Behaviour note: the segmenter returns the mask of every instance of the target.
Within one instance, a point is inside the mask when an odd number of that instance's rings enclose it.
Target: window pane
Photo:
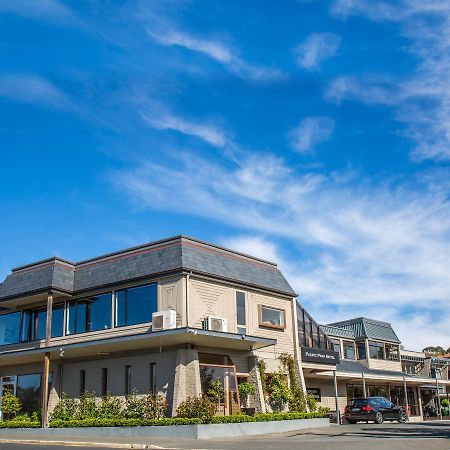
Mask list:
[[[31,332],[32,314],[32,310],[22,311],[22,315],[21,336],[21,341],[23,342],[31,340]]]
[[[237,333],[240,334],[244,334],[242,335],[246,334],[246,328],[244,327],[237,327]]]
[[[386,355],[386,359],[394,361],[399,361],[399,346],[397,345],[387,344],[385,345]]]
[[[136,288],[128,289],[127,304],[127,325],[131,325],[148,322],[152,322],[152,313],[157,311],[157,284],[153,284]]]
[[[26,413],[30,414],[36,412],[40,409],[41,399],[40,393],[41,379],[41,374],[30,374],[28,375],[19,375],[17,378],[17,396],[21,402],[22,406],[21,413]]]
[[[116,297],[116,326],[121,326],[126,325],[126,290],[122,290],[115,293]]]
[[[355,350],[353,342],[349,341],[345,341],[343,342],[344,352],[344,358],[354,360],[355,358]]]
[[[369,342],[369,354],[370,358],[377,359],[385,359],[384,356],[384,344],[379,342]]]
[[[88,331],[93,331],[111,328],[111,322],[112,294],[108,293],[92,297],[91,297],[85,302],[88,306]]]
[[[341,350],[340,341],[337,339],[330,339],[332,347],[332,350],[336,352],[341,356]]]
[[[359,342],[357,343],[358,359],[366,359],[366,349],[365,342]]]
[[[155,394],[156,392],[156,363],[150,363],[149,383],[150,393]]]
[[[245,293],[243,292],[236,292],[236,297],[237,319],[237,324],[240,325],[246,325],[246,321],[245,300]]]
[[[261,321],[263,325],[276,326],[280,326],[280,327],[284,326],[285,323],[284,318],[284,311],[272,309],[266,307],[262,307],[261,310]]]
[[[38,322],[35,322],[35,333],[33,337],[33,340],[45,339],[46,333],[46,311],[45,309],[41,309],[39,310],[35,310],[34,312],[35,320]]]
[[[116,292],[116,322],[117,326],[126,325],[133,325],[152,321],[152,313],[157,311],[157,283]]]
[[[76,302],[74,301],[70,301],[67,310],[67,319],[66,317],[67,325],[66,334],[68,335],[75,334],[76,332]]]
[[[76,325],[75,332],[78,333],[83,333],[87,331],[87,305],[86,301],[77,301],[76,308]]]
[[[54,337],[58,337],[63,335],[63,328],[64,322],[63,324],[64,316],[64,304],[59,304],[55,306],[54,306],[52,310],[52,323],[51,336]]]
[[[19,312],[9,314],[1,315],[0,318],[0,345],[10,344],[19,342],[20,335],[21,313]]]

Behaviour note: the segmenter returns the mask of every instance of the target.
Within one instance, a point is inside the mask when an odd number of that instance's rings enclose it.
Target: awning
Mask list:
[[[27,350],[18,349],[0,354],[0,364],[18,364],[34,362],[43,360],[44,353],[49,352],[51,359],[60,359],[62,354],[65,359],[84,357],[155,348],[170,347],[186,344],[227,350],[249,351],[271,346],[277,343],[276,339],[265,338],[254,336],[212,331],[188,327],[167,330],[141,333],[133,335],[117,336],[91,340],[82,342],[70,343],[70,338],[65,339],[65,343]]]

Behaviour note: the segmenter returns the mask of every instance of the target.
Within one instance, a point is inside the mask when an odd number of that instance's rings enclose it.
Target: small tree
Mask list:
[[[57,420],[74,420],[77,416],[78,404],[76,400],[67,396],[64,392],[60,399],[53,409],[53,410],[50,414],[49,421]]]
[[[216,378],[211,384],[210,388],[207,392],[208,396],[216,403],[217,403],[217,408],[221,407],[220,406],[220,404],[225,398],[225,391],[223,383],[221,382],[219,378]]]
[[[81,394],[80,399],[78,404],[77,419],[83,420],[84,419],[88,419],[97,418],[99,415],[99,411],[97,407],[95,395],[86,391]]]
[[[15,418],[17,414],[21,409],[22,406],[20,401],[10,390],[6,390],[2,397],[1,409],[3,416],[5,420],[11,420]]]
[[[125,405],[124,414],[126,418],[142,418],[144,415],[144,408],[145,398],[139,396],[137,390],[133,390],[131,394],[126,397],[125,401]]]
[[[98,408],[99,417],[103,419],[117,419],[123,416],[121,400],[117,397],[113,397],[108,393],[102,397],[100,404]]]
[[[165,396],[160,394],[149,394],[144,398],[143,407],[143,415],[145,419],[159,419],[164,417],[166,413],[167,409],[167,402]]]
[[[252,384],[247,382],[243,382],[238,385],[238,389],[241,400],[241,402],[244,406],[246,409],[248,406],[248,401],[250,396],[254,395],[258,392],[257,391],[256,387]]]

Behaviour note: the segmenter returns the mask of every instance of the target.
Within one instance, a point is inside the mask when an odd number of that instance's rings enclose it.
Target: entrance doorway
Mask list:
[[[240,407],[235,366],[227,365],[222,365],[200,364],[200,374],[202,394],[207,396],[211,401],[217,405],[216,412],[217,415],[229,415],[240,412]]]

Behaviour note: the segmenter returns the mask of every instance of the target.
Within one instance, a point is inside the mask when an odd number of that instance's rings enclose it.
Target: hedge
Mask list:
[[[0,421],[0,428],[38,428],[41,426],[40,422],[24,421],[12,420],[9,420],[5,421]]]
[[[197,418],[167,418],[147,420],[136,418],[126,419],[128,418],[110,419],[101,419],[91,418],[93,419],[73,420],[64,421],[62,420],[54,420],[49,423],[49,427],[54,428],[79,427],[120,427],[125,426],[129,427],[138,426],[162,426],[185,425],[202,424],[201,420]]]
[[[135,419],[94,419],[74,420],[67,421],[57,420],[51,421],[49,426],[53,428],[98,427],[120,427],[125,426],[129,427],[138,426],[162,426],[185,425],[194,425],[206,423],[197,418],[167,418],[151,420]],[[286,413],[258,414],[251,416],[239,414],[228,416],[214,416],[209,423],[216,424],[229,423],[259,422],[289,420],[301,419],[322,418],[325,414],[318,412],[312,412],[310,413]]]
[[[308,413],[304,412],[288,412],[284,413],[277,413],[257,414],[253,416],[245,415],[241,414],[226,416],[213,416],[211,423],[215,424],[222,423],[232,423],[255,422],[277,421],[290,420],[320,418],[326,417],[327,416],[320,412],[312,412]]]

